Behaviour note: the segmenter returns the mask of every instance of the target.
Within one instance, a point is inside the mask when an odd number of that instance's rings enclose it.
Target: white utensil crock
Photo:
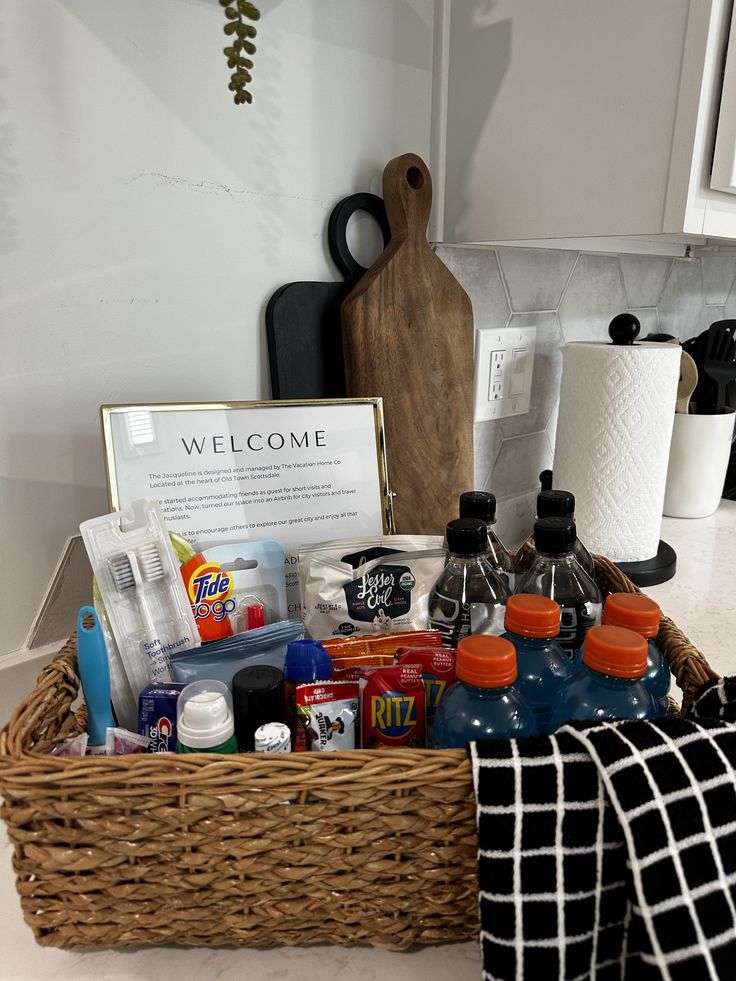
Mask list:
[[[717,508],[721,498],[733,440],[736,409],[727,407],[723,413],[710,415],[675,413],[663,510],[664,515],[672,517],[697,518],[712,514]]]

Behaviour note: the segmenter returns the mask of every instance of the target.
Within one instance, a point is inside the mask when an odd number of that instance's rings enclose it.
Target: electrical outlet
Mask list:
[[[536,334],[536,326],[525,327],[509,327],[501,329],[477,329],[475,336],[474,422],[490,420],[529,412]]]

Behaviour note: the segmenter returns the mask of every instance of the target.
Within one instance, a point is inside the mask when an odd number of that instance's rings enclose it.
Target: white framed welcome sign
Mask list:
[[[287,556],[287,585],[290,609],[298,609],[296,554],[300,545],[328,539],[369,536],[393,531],[393,516],[387,475],[381,398],[340,400],[130,405],[106,405],[101,407],[108,494],[112,510],[124,509],[139,498],[159,501],[169,529],[181,534],[199,549],[220,543],[252,539],[273,539],[281,544]]]

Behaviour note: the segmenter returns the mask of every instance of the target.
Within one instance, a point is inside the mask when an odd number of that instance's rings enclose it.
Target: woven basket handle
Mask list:
[[[0,765],[4,756],[15,756],[28,751],[48,752],[57,741],[82,731],[86,728],[86,706],[74,712],[70,708],[79,695],[80,682],[77,670],[76,645],[76,634],[69,641],[39,675],[34,689],[16,708],[7,727],[0,734]]]
[[[706,681],[719,678],[719,674],[712,669],[704,656],[690,641],[669,617],[661,615],[657,644],[663,653],[683,695],[683,709],[689,705],[696,689]],[[597,583],[605,595],[614,592],[642,593],[613,562],[599,555],[594,555]]]

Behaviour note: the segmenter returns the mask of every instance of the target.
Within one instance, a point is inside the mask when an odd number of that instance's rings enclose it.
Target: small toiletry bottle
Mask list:
[[[668,696],[671,680],[669,667],[661,651],[654,641],[659,631],[660,607],[655,601],[642,594],[616,593],[608,595],[604,603],[602,624],[627,628],[636,632],[646,639],[648,644],[647,663],[644,681],[655,700],[661,714],[666,714],[669,706]],[[583,652],[579,652],[581,662]]]
[[[322,644],[314,640],[304,639],[289,642],[285,659],[283,692],[284,718],[292,734],[292,749],[296,751],[307,751],[309,747],[307,743],[305,730],[297,724],[297,716],[295,694],[297,684],[328,680],[332,677],[333,669],[331,658]]]
[[[283,717],[283,708],[282,687],[284,679],[283,671],[268,665],[257,665],[239,670],[233,677],[232,686],[236,736],[239,752],[254,752],[254,735],[257,729],[266,723],[279,722]]]
[[[536,557],[530,569],[521,579],[517,578],[517,592],[544,595],[556,601],[561,606],[561,629],[556,641],[572,661],[583,642],[587,630],[601,621],[602,597],[596,584],[582,568],[575,558],[576,529],[574,520],[567,517],[540,518],[535,522],[534,537]]]
[[[472,634],[500,634],[503,630],[504,607],[509,594],[508,588],[487,558],[487,530],[485,521],[477,519],[455,519],[447,525],[447,543],[449,555],[446,565],[430,591],[428,603],[429,627],[441,632],[443,646],[454,648],[462,638]]]
[[[537,495],[537,519],[552,517],[569,517],[574,519],[575,505],[575,497],[571,492],[562,490],[544,490]],[[535,557],[534,538],[533,532],[520,547],[516,554],[514,568],[517,584],[524,574],[530,569]],[[575,547],[575,556],[578,562],[590,577],[594,577],[594,563],[590,553],[576,536]]]
[[[516,594],[507,600],[505,618],[506,633],[502,635],[512,643],[516,650],[518,673],[516,687],[527,700],[535,715],[540,733],[547,734],[551,707],[559,688],[570,676],[573,670],[569,659],[555,639],[559,635],[561,612],[559,604],[545,596],[530,594]]]
[[[473,518],[483,520],[487,527],[488,542],[487,557],[493,567],[505,582],[510,592],[514,591],[514,564],[510,554],[494,531],[493,526],[496,522],[496,497],[491,493],[480,491],[470,491],[461,494],[459,501],[459,515],[460,519]]]
[[[589,630],[584,643],[582,668],[560,687],[552,706],[549,731],[553,732],[570,720],[595,721],[620,719],[639,720],[651,719],[660,714],[656,704],[644,681],[647,658],[647,641],[638,634],[624,628],[609,626],[596,626]]]
[[[288,726],[279,722],[270,722],[260,726],[254,733],[254,752],[259,753],[273,753],[282,754],[291,752],[291,734]]]
[[[182,690],[177,703],[177,743],[176,752],[181,754],[194,753],[211,753],[232,754],[237,753],[237,743],[234,731],[234,719],[231,694],[226,684],[216,680],[201,680],[188,685]]]
[[[514,685],[517,678],[516,652],[512,643],[505,638],[489,636],[470,636],[460,641],[457,652],[456,666],[457,680],[445,693],[437,708],[434,730],[434,747],[439,749],[462,748],[474,740],[493,738],[513,738],[538,734],[534,713],[524,697]]]

